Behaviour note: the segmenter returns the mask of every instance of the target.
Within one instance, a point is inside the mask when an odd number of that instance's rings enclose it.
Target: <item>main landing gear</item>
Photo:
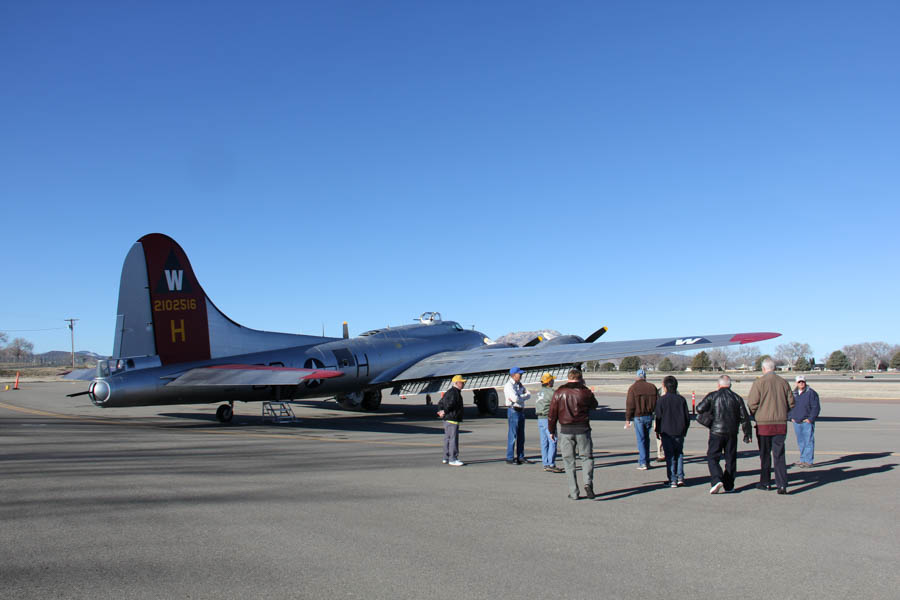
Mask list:
[[[355,392],[339,395],[335,398],[342,408],[350,410],[362,410],[368,412],[372,412],[377,411],[380,407],[382,399],[382,393],[380,389],[372,389],[359,392]]]
[[[224,404],[219,406],[216,412],[216,419],[221,423],[231,423],[233,416],[233,402],[229,402],[228,404]]]
[[[495,414],[497,410],[499,402],[497,390],[489,387],[489,389],[474,390],[473,394],[474,394],[475,403],[478,408],[481,415],[490,416]]]

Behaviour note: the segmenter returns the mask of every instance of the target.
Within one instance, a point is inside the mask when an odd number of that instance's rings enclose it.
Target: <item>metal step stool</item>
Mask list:
[[[296,421],[296,418],[289,403],[285,402],[267,402],[262,402],[262,414],[263,422],[270,420],[275,423],[292,423]]]

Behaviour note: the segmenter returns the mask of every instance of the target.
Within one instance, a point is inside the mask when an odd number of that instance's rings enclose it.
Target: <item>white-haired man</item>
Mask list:
[[[775,363],[770,357],[762,361],[763,375],[753,383],[748,398],[749,413],[754,416],[757,423],[757,437],[760,455],[760,479],[757,489],[771,490],[771,469],[773,461],[778,494],[787,494],[787,474],[785,456],[785,441],[787,430],[788,415],[795,403],[790,384],[775,373]]]
[[[716,494],[732,491],[735,484],[737,460],[737,436],[739,428],[743,428],[745,443],[750,443],[751,429],[750,420],[743,399],[731,390],[731,381],[729,376],[723,375],[718,378],[718,389],[706,395],[697,407],[698,414],[709,412],[712,416],[708,441],[707,459],[710,476],[710,494]],[[719,461],[724,455],[724,470],[719,466]]]

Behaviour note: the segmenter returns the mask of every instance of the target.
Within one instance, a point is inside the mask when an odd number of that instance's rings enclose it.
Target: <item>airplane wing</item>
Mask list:
[[[591,360],[603,360],[636,355],[672,352],[753,343],[778,337],[780,333],[767,332],[724,334],[611,342],[563,344],[551,346],[485,349],[479,348],[470,350],[438,353],[417,362],[382,383],[394,383],[394,394],[434,393],[448,388],[450,378],[457,373],[467,377],[465,389],[478,389],[504,385],[510,368],[517,366],[525,370],[522,383],[533,383],[539,381],[541,374],[547,371],[560,379],[572,365]]]
[[[342,376],[342,372],[329,370],[257,365],[234,364],[208,366],[191,369],[176,376],[166,386],[223,386],[278,385],[295,385],[302,381],[332,378]]]

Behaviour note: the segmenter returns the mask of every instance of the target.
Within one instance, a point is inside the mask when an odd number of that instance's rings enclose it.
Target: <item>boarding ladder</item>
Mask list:
[[[262,413],[263,423],[270,419],[275,423],[291,423],[295,422],[296,418],[289,403],[279,401],[271,402],[267,401],[262,403]]]

